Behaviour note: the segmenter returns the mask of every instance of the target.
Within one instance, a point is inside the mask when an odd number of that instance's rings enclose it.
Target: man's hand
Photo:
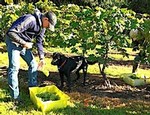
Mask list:
[[[31,42],[26,42],[26,43],[23,47],[27,49],[31,49],[33,45],[33,43]]]
[[[45,64],[44,59],[43,59],[39,61],[38,66],[38,70],[42,69]]]

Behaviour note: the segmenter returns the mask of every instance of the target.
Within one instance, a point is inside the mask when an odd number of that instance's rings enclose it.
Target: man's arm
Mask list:
[[[19,36],[22,34],[24,34],[22,33],[28,29],[28,28],[32,28],[34,26],[35,18],[31,16],[25,19],[21,18],[16,21],[14,25],[12,25],[12,26],[7,33],[7,34],[11,39],[13,41],[18,44],[19,44],[23,46],[29,46],[26,44],[28,44],[24,39]]]
[[[44,49],[43,45],[44,37],[45,29],[43,29],[40,34],[41,35],[38,35],[36,39],[36,43],[38,51],[38,53],[40,60],[44,59]]]

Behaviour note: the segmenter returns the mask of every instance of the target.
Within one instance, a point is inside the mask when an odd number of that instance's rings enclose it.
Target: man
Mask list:
[[[137,29],[132,29],[130,32],[130,36],[132,39],[132,41],[133,51],[140,50],[138,54],[134,59],[132,71],[132,73],[134,73],[138,70],[137,69],[141,62],[145,62],[144,63],[148,61],[147,58],[150,56],[146,55],[150,53],[150,51],[148,50],[150,47],[149,41],[150,43],[150,38],[148,37],[149,35],[149,31],[145,31],[140,28]]]
[[[38,85],[37,80],[37,70],[38,68],[42,68],[44,64],[44,60],[43,43],[43,39],[46,28],[48,28],[52,31],[54,31],[54,27],[57,21],[56,16],[53,12],[50,11],[44,14],[43,14],[38,10],[36,10],[34,14],[27,14],[22,16],[15,21],[9,29],[6,35],[6,43],[8,54],[9,61],[8,74],[8,83],[10,90],[11,97],[12,97],[14,101],[18,103],[20,102],[19,89],[18,78],[18,74],[20,63],[19,61],[20,57],[21,56],[23,60],[27,63],[28,67],[28,85],[29,87],[36,86]],[[37,64],[31,51],[31,49],[33,45],[32,40],[35,39],[38,52],[40,60],[38,64]]]

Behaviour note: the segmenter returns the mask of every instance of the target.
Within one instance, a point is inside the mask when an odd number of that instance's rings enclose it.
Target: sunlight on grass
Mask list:
[[[7,66],[8,64],[8,58],[7,53],[1,53],[0,51],[0,66]]]
[[[98,64],[93,64],[95,65],[89,65],[88,68],[88,73],[95,74],[100,74],[99,67],[98,69]]]
[[[125,61],[130,60],[134,60],[135,54],[136,56],[139,51],[134,51],[133,53],[132,48],[124,48],[126,49],[128,54],[129,54],[129,57],[122,57],[124,56],[118,53],[120,52],[112,50],[110,54],[108,55],[115,60],[124,60]]]
[[[108,67],[108,69],[107,67],[105,71],[107,76],[115,78],[120,78],[122,74],[127,73],[131,73],[132,71],[132,66],[122,66],[124,65],[120,66],[112,65]],[[95,74],[100,74],[100,72],[97,64],[93,65],[90,65],[88,68],[88,73]],[[137,73],[141,76],[145,75],[146,77],[150,78],[150,71],[149,73],[150,70],[148,69],[142,69],[138,68]]]
[[[107,75],[109,75],[113,77],[120,77],[121,74],[126,73],[131,73],[132,68],[128,66],[119,66],[111,65],[113,66],[109,66],[106,70],[107,71],[105,71]]]
[[[132,56],[130,55],[128,59],[128,57],[124,57],[120,54],[109,54],[110,57],[116,60],[126,60],[124,61],[130,60],[134,60],[134,56]]]
[[[121,74],[127,73],[131,73],[132,71],[132,66],[118,66],[112,65],[114,66],[109,66],[106,70],[106,74],[111,76],[114,77],[118,77],[119,78]],[[146,75],[144,76],[150,77],[150,72],[147,70],[141,69],[139,68],[137,72],[140,76]]]
[[[124,65],[120,66],[112,65],[113,66],[108,66],[110,67],[106,68],[106,74],[111,76],[118,77],[122,74],[125,73],[131,73],[132,69],[132,67],[130,66],[122,66]],[[44,73],[45,73],[46,76],[48,76],[49,72],[58,72],[57,66],[55,66],[51,65],[51,58],[45,58],[45,67],[44,65],[43,69],[40,70]],[[88,73],[93,74],[100,74],[100,72],[97,64],[93,64],[95,65],[89,65],[88,68]],[[1,65],[6,66],[8,66],[8,62],[7,53],[0,53],[0,58],[1,56],[0,61]],[[148,71],[149,69],[148,70],[144,69],[143,69],[138,68],[138,73],[142,75],[149,76],[150,76],[150,72]],[[27,70],[28,67],[24,60],[21,57],[20,59],[20,68]],[[38,59],[40,58],[36,57],[37,62],[40,60]],[[117,55],[114,56],[117,60]],[[118,59],[121,59],[119,58]],[[120,57],[119,55],[118,58],[119,56]]]
[[[49,48],[47,48],[45,52],[51,53],[56,52],[66,53],[70,53],[71,52],[69,48],[64,48],[56,47],[58,48],[53,47],[55,48],[51,47]]]

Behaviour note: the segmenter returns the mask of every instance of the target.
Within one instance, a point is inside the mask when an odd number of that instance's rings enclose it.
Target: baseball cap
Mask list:
[[[48,18],[48,19],[51,25],[50,25],[49,29],[52,31],[56,30],[54,28],[57,22],[57,18],[55,14],[51,11],[48,12],[44,15]]]

